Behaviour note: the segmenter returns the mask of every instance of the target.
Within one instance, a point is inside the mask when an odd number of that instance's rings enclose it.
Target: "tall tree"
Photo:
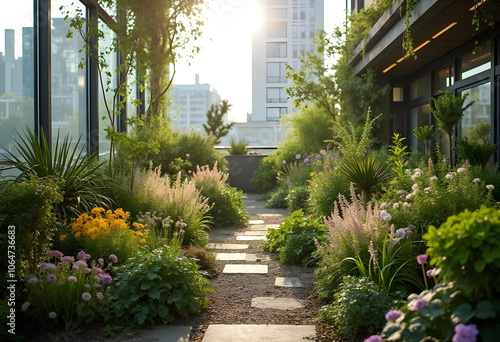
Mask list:
[[[207,124],[203,124],[205,131],[209,134],[215,137],[215,144],[220,144],[220,139],[228,134],[230,129],[234,126],[234,122],[224,124],[224,118],[227,113],[232,105],[228,103],[228,100],[224,100],[219,103],[211,105],[210,109],[207,113]]]

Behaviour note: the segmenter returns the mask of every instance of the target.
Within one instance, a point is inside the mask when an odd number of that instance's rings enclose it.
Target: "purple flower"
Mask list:
[[[390,310],[385,316],[386,320],[389,321],[394,321],[400,317],[401,317],[402,313],[401,311],[397,310]]]
[[[96,298],[100,300],[102,300],[104,297],[104,295],[100,292],[96,292]]]
[[[102,275],[101,279],[103,283],[107,284],[111,282],[112,281],[112,277],[110,275],[106,274]]]
[[[41,271],[43,272],[51,270],[55,270],[56,268],[56,266],[54,264],[50,263],[41,263],[40,266]]]
[[[61,258],[61,261],[64,262],[68,263],[70,262],[74,262],[75,260],[76,259],[72,256],[65,256]]]
[[[304,161],[306,163],[310,162],[309,161],[309,158],[305,158]]]
[[[109,258],[113,260],[114,263],[117,263],[118,261],[118,259],[116,255],[112,254],[108,256],[110,257]]]
[[[460,323],[456,325],[454,329],[455,333],[452,339],[452,342],[475,342],[476,340],[476,336],[479,332],[477,328],[474,324],[465,325]]]
[[[418,311],[427,306],[428,302],[426,300],[419,298],[414,303],[413,310],[411,310],[409,307],[409,310],[414,311]]]
[[[101,266],[104,265],[104,259],[102,258],[100,258],[99,257],[98,262]]]
[[[77,254],[78,259],[81,260],[87,260],[91,258],[91,256],[90,255],[86,253],[83,250],[81,251]]]
[[[324,156],[328,153],[324,150],[320,150],[320,154]]]
[[[283,160],[282,163],[284,166],[286,164],[286,160]]]
[[[29,274],[25,276],[24,281],[24,282],[28,282],[31,278],[35,278],[36,277],[32,274]]]
[[[377,335],[373,335],[363,341],[366,342],[383,342],[383,340],[381,336]]]
[[[319,155],[317,155],[316,158],[318,160],[322,157]]]
[[[50,317],[48,318],[54,319],[58,316],[57,315],[55,312],[51,311],[52,312],[49,312],[48,316]]]
[[[381,198],[381,192],[376,192],[376,196],[377,198]]]
[[[58,278],[53,274],[51,274],[47,276],[47,281],[52,282],[53,282]]]
[[[426,271],[426,274],[428,278],[431,278],[433,274],[433,269],[430,269]]]
[[[85,268],[87,267],[87,263],[86,262],[82,260],[79,260],[75,262],[72,267],[74,269],[72,270],[77,270],[81,268]]]
[[[299,155],[298,153],[295,157],[297,158],[295,159],[300,159],[301,157],[300,153]]]
[[[426,263],[427,261],[427,256],[424,254],[417,256],[416,258],[419,265],[422,265]]]
[[[49,257],[61,257],[59,258],[63,257],[63,253],[57,250],[50,250],[45,254]]]

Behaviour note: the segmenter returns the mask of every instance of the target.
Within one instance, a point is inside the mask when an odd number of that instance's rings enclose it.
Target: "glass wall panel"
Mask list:
[[[426,104],[421,106],[415,107],[410,110],[410,133],[412,133],[415,128],[424,126],[429,124],[429,117],[430,109],[428,104]],[[423,151],[424,147],[422,143],[412,134],[410,134],[410,146],[414,149]]]
[[[269,38],[286,38],[287,36],[287,23],[285,22],[268,22],[266,25],[266,37]]]
[[[454,84],[453,68],[450,68],[450,66],[447,66],[443,68],[436,71],[434,77],[434,83],[437,90],[442,89],[446,87],[448,87]]]
[[[477,143],[491,142],[490,132],[491,116],[491,84],[489,82],[465,90],[461,92],[462,97],[466,93],[470,94],[467,98],[466,103],[470,103],[470,101],[474,101],[473,105],[465,111],[464,116],[461,122],[461,137],[469,137],[469,142],[479,142]]]
[[[85,69],[79,68],[79,64],[85,56],[85,52],[79,52],[83,47],[83,42],[78,33],[70,27],[71,13],[76,13],[77,8],[84,9],[84,4],[71,0],[52,0],[51,58],[51,81],[52,103],[52,134],[53,148],[59,132],[60,137],[64,137],[69,134],[73,143],[77,142],[80,137],[80,147],[84,147],[86,143],[87,118],[86,93],[86,84]],[[68,40],[67,35],[70,29],[73,33],[73,37]],[[70,12],[68,19],[64,20],[66,11]]]
[[[32,130],[34,126],[34,41],[33,16],[33,0],[20,0],[6,5],[7,9],[0,11],[0,154],[6,150],[14,152],[14,146],[11,136],[15,136],[15,130],[20,132],[27,126]]]
[[[423,96],[430,95],[430,76],[429,74],[417,80],[410,83],[410,99],[413,100]]]
[[[480,51],[475,53],[471,52],[465,55],[461,59],[461,80],[469,77],[491,68],[491,53],[489,45]]]
[[[285,42],[268,42],[266,46],[266,57],[269,58],[283,58],[287,57],[287,43]]]

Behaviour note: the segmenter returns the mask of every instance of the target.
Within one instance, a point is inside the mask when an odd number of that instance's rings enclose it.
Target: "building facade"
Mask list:
[[[408,137],[409,145],[417,150],[423,148],[412,133],[415,128],[425,125],[437,125],[430,111],[432,99],[439,96],[442,92],[449,91],[456,96],[464,96],[469,93],[466,103],[474,101],[473,105],[467,110],[457,129],[456,135],[460,137],[468,137],[469,141],[499,143],[500,95],[500,4],[495,0],[474,1],[470,0],[427,0],[417,2],[410,19],[410,26],[416,58],[405,55],[401,46],[405,27],[404,19],[397,2],[386,11],[368,34],[364,55],[360,45],[351,58],[351,65],[356,75],[361,75],[368,69],[374,69],[382,86],[388,83],[391,87],[390,106],[393,117],[390,129],[392,133],[400,133]],[[487,18],[495,23],[494,27],[484,23],[476,27],[472,21],[478,18]],[[446,135],[440,135],[437,142],[444,146],[448,143]],[[493,160],[499,161],[499,150]]]
[[[183,85],[175,85],[170,94],[173,102],[171,109],[172,117],[171,117],[173,125],[178,128],[184,130],[194,129],[204,131],[203,124],[207,123],[207,112],[209,111],[212,104],[216,104],[221,102],[221,98],[216,89],[207,83],[201,84],[199,82],[199,75],[195,75],[195,84]],[[227,113],[225,117],[225,122],[228,122]]]
[[[293,99],[287,99],[285,88],[291,85],[290,81],[285,77],[287,72],[286,63],[296,70],[300,69],[298,57],[304,56],[307,51],[315,52],[315,47],[312,41],[318,29],[324,29],[324,0],[258,0],[263,13],[263,23],[253,36],[252,47],[252,113],[249,117],[251,121],[278,121],[284,115],[296,111],[292,106]]]

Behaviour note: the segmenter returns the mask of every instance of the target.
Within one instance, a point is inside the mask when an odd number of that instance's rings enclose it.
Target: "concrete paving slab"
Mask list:
[[[244,230],[249,231],[267,231],[266,225],[252,225],[248,227]]]
[[[266,309],[290,310],[297,309],[305,307],[300,301],[294,298],[287,298],[265,297],[257,297],[252,299],[251,303],[251,307]]]
[[[277,224],[268,224],[264,226],[267,228],[265,229],[279,229],[279,226],[281,225]]]
[[[188,342],[191,329],[191,326],[158,326],[141,334],[140,337],[132,338],[127,339],[127,341],[134,342],[153,341],[158,342]]]
[[[277,277],[275,282],[275,286],[282,287],[303,287],[303,286],[299,279],[295,277]]]
[[[236,238],[237,241],[248,241],[265,240],[266,238],[266,236],[264,235],[238,235]]]
[[[224,268],[223,273],[226,274],[240,274],[238,273],[245,274],[267,274],[268,272],[268,266],[266,265],[257,265],[237,264],[227,264]]]
[[[246,260],[247,254],[245,253],[217,253],[216,256],[216,260],[231,261],[241,261]]]
[[[256,262],[269,261],[270,259],[271,258],[267,255],[248,254],[247,254],[245,260],[245,261],[252,262]]]
[[[265,213],[261,214],[258,216],[265,217],[285,217],[285,215],[281,214]]]
[[[202,342],[289,342],[303,342],[306,340],[314,340],[316,336],[315,325],[236,325],[210,324],[206,331]]]
[[[224,240],[228,239],[232,237],[232,235],[209,235],[210,240]]]
[[[249,220],[249,224],[252,225],[261,225],[265,223],[263,220]]]
[[[232,235],[236,233],[242,232],[243,229],[242,228],[240,229],[213,229],[211,233],[218,235]]]
[[[249,245],[243,244],[234,244],[214,243],[208,243],[207,246],[207,248],[214,249],[219,249],[236,250],[245,249],[249,248]]]
[[[252,230],[250,231],[245,231],[238,234],[243,235],[247,235],[254,236],[263,235],[263,236],[267,235],[268,232],[265,230]]]

